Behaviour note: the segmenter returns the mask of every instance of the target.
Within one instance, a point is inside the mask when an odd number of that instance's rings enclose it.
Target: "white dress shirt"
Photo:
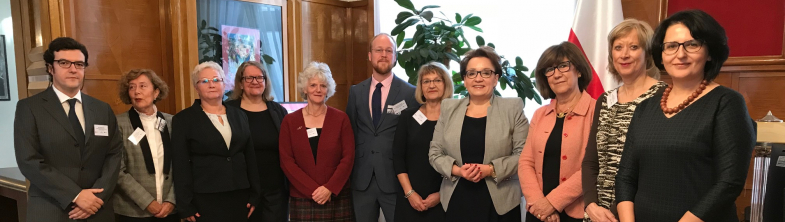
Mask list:
[[[82,106],[82,102],[81,91],[77,92],[77,93],[74,97],[70,97],[66,95],[62,92],[57,89],[57,87],[53,86],[54,91],[56,94],[66,114],[67,117],[70,109],[70,104],[66,101],[73,98],[77,99],[77,103],[75,103],[75,112],[77,116],[82,127],[83,133],[85,132],[85,125],[84,114]]]
[[[153,106],[154,110],[153,115],[147,115],[137,110],[135,110],[139,115],[152,156],[155,170],[156,192],[156,199],[158,203],[163,203],[163,190],[164,175],[163,171],[164,155],[164,149],[161,134],[157,127],[158,120],[157,113],[157,107]]]
[[[205,111],[205,112],[213,124],[216,128],[221,134],[225,141],[227,149],[229,149],[232,133],[231,128],[228,122],[227,115],[225,114],[220,114],[220,115],[209,113]],[[223,122],[223,124],[220,122],[219,117]]]

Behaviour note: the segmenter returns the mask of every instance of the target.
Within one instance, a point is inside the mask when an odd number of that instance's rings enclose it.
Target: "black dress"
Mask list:
[[[558,187],[560,171],[562,135],[564,122],[565,117],[557,117],[556,122],[547,140],[544,153],[542,171],[543,191],[543,195],[547,196],[552,190]],[[579,219],[571,218],[566,212],[559,212],[560,221],[572,221],[579,222],[583,220]],[[526,212],[526,222],[532,222],[541,221],[534,215],[529,212]]]
[[[451,197],[444,221],[490,222],[521,222],[520,205],[503,215],[497,214],[486,183],[483,179],[476,183],[460,178],[456,187]],[[483,163],[485,152],[485,138],[487,117],[476,118],[465,116],[460,137],[461,155],[464,164],[474,163],[479,164]]]
[[[752,151],[756,140],[755,125],[749,115],[743,98],[738,92],[722,86],[718,86],[669,119],[665,116],[659,104],[663,93],[658,93],[638,106],[631,122],[616,179],[616,202],[633,201],[636,221],[677,221],[688,211],[705,221],[739,221],[736,212],[735,201],[744,187]]]
[[[400,116],[393,144],[393,161],[396,174],[407,173],[412,187],[423,199],[427,198],[429,194],[439,192],[441,180],[441,175],[435,171],[428,161],[428,154],[435,127],[437,121],[426,120],[421,125],[412,117],[419,109],[419,107],[403,111]],[[444,210],[440,203],[433,207],[425,211],[421,212],[414,209],[405,197],[405,191],[399,186],[395,211],[395,220],[403,222],[435,222],[444,221]]]
[[[289,194],[285,182],[285,177],[280,165],[278,142],[279,131],[272,119],[270,109],[258,112],[247,111],[243,109],[248,118],[257,160],[261,182],[262,194],[259,205],[249,219],[249,221],[277,221],[281,222],[286,221]]]

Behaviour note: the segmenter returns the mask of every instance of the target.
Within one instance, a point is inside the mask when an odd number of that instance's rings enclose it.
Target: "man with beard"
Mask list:
[[[357,221],[362,222],[378,221],[380,206],[387,222],[392,222],[395,209],[397,181],[393,166],[393,157],[392,146],[400,112],[409,107],[419,106],[414,97],[415,87],[395,76],[391,71],[396,63],[397,55],[397,47],[392,37],[387,34],[378,34],[371,39],[368,56],[373,68],[372,77],[358,84],[351,87],[346,111],[351,122],[355,136],[355,162],[352,174],[353,203]]]

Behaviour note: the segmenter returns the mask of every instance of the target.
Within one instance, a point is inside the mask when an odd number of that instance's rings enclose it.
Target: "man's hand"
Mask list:
[[[153,215],[157,215],[161,210],[162,208],[161,204],[160,204],[155,200],[153,200],[146,208],[147,211]]]
[[[86,219],[87,218],[93,215],[91,214],[90,214],[80,208],[76,206],[72,206],[73,209],[69,212],[69,219],[78,220]]]
[[[199,215],[201,214],[197,213],[194,216],[190,216],[184,219],[187,219],[185,220],[190,222],[194,222],[197,220],[195,219],[201,216]]]
[[[76,199],[74,202],[77,206],[88,213],[92,215],[96,213],[100,209],[105,202],[93,194],[97,193],[101,193],[105,189],[84,189],[78,194]]]

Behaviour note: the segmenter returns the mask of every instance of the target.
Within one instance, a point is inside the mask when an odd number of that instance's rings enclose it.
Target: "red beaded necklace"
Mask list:
[[[672,85],[667,87],[663,93],[660,105],[661,105],[661,108],[665,114],[674,114],[679,112],[685,108],[697,98],[703,91],[706,87],[709,81],[703,80],[697,89],[689,97],[676,107],[672,108],[667,108],[667,101],[669,94],[673,87]]]

